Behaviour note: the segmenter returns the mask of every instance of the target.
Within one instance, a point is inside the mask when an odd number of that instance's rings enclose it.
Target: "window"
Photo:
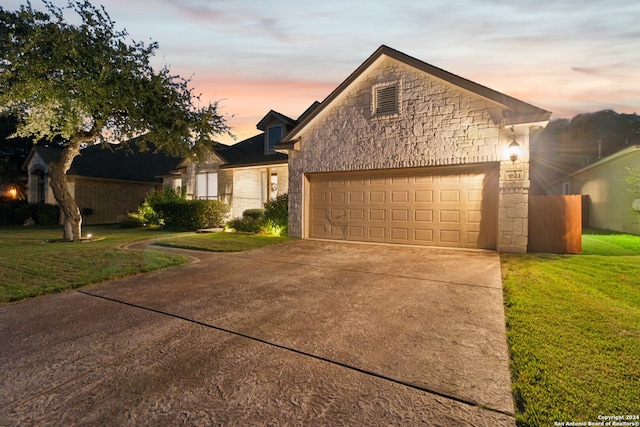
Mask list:
[[[570,195],[571,193],[571,189],[570,182],[563,182],[563,195]]]
[[[174,190],[179,191],[181,190],[182,186],[182,178],[174,178],[173,180],[172,178],[172,183],[171,185]]]
[[[400,101],[399,86],[398,82],[392,82],[390,83],[385,83],[374,86],[372,100],[372,115],[375,117],[387,116],[392,115],[396,115],[400,113]]]
[[[46,184],[47,178],[42,170],[36,170],[32,175],[36,180],[36,203],[41,204],[45,204],[46,200]]]
[[[283,135],[282,125],[270,127],[267,130],[267,151],[273,151],[276,144],[282,139]]]
[[[206,172],[204,173],[198,173],[196,176],[196,189],[195,193],[197,199],[213,200],[217,200],[218,196],[218,191],[217,172]]]

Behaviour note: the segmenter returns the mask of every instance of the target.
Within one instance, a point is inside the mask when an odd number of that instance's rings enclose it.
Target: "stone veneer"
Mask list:
[[[323,111],[316,121],[303,130],[299,150],[289,152],[289,203],[290,217],[289,232],[291,236],[303,237],[303,200],[304,174],[320,172],[388,169],[473,164],[491,162],[500,168],[499,193],[498,250],[508,252],[526,252],[528,239],[528,198],[529,186],[528,127],[516,128],[518,142],[524,149],[522,158],[514,164],[510,161],[503,161],[503,152],[511,141],[509,131],[495,121],[502,120],[502,107],[491,101],[456,87],[399,61],[386,57],[347,91],[333,101],[334,105]],[[399,82],[400,114],[377,118],[372,116],[372,88],[378,83]],[[515,180],[507,175],[509,170],[521,170],[521,177]]]

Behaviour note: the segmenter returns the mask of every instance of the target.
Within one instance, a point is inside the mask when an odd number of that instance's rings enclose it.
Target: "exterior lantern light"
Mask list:
[[[510,144],[508,148],[509,157],[513,164],[517,161],[519,157],[520,147],[516,140],[514,134],[514,138],[513,140]]]

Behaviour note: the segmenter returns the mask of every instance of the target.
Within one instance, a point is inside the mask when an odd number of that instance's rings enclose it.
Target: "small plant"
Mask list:
[[[241,218],[235,218],[228,222],[227,226],[236,230],[237,231],[253,233],[259,232],[264,223],[264,209],[249,209],[244,211]]]
[[[288,194],[283,194],[276,197],[276,198],[265,203],[264,215],[265,223],[263,227],[264,232],[268,234],[286,236],[288,233]]]
[[[136,218],[144,226],[155,226],[160,227],[165,225],[162,217],[156,210],[158,205],[165,203],[177,202],[185,199],[185,196],[170,186],[166,185],[161,190],[157,190],[147,195],[145,199],[138,209],[138,212],[130,214],[131,217],[128,221],[131,226],[133,223],[133,219]],[[122,227],[126,229],[130,227]]]

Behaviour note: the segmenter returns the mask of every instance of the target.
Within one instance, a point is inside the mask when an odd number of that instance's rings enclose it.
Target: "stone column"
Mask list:
[[[525,134],[520,133],[516,130],[516,141],[520,146],[518,159],[513,163],[509,158],[507,152],[507,147],[513,140],[513,134],[510,129],[502,130],[500,139],[502,147],[501,153],[499,189],[498,242],[498,252],[526,253],[528,244],[528,204],[530,184],[529,167],[529,137],[527,128]]]

